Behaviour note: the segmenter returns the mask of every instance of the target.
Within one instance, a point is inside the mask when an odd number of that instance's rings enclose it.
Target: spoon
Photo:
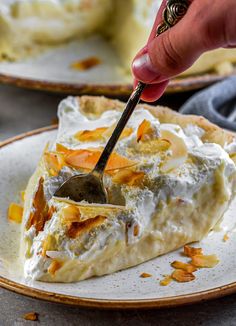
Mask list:
[[[136,88],[132,93],[127,103],[126,107],[121,116],[97,163],[94,169],[89,174],[80,174],[72,177],[67,180],[58,188],[54,194],[54,196],[68,198],[77,202],[84,200],[90,203],[98,203],[103,204],[108,203],[108,198],[106,190],[103,183],[103,176],[108,160],[121,134],[134,110],[139,101],[143,91],[147,85],[139,81]],[[169,28],[173,26],[184,16],[187,11],[189,4],[189,0],[167,0],[166,7],[163,12],[163,21],[157,28],[156,36],[157,36],[164,32]]]

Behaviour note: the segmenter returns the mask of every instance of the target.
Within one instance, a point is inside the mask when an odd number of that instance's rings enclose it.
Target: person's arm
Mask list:
[[[158,13],[151,33],[146,46],[140,50],[133,61],[132,68],[135,78],[134,85],[139,80],[149,84],[143,94],[142,99],[146,101],[153,101],[158,99],[164,91],[168,83],[169,79],[181,73],[190,67],[198,58],[204,52],[221,47],[229,48],[236,47],[236,0],[192,0],[189,8],[185,16],[173,27],[162,34],[155,38],[155,33],[158,25],[162,20],[161,14],[165,6],[166,0],[164,0]]]

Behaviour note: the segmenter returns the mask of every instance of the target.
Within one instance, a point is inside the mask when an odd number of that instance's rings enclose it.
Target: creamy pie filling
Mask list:
[[[202,141],[205,131],[196,125],[188,124],[184,129],[175,124],[161,123],[146,109],[140,108],[135,111],[115,149],[114,155],[109,161],[104,178],[104,182],[109,194],[109,205],[89,204],[85,202],[76,203],[66,199],[52,197],[55,189],[71,176],[91,169],[108,138],[121,113],[114,110],[106,111],[99,115],[82,112],[77,99],[70,97],[61,102],[58,113],[60,122],[56,142],[46,149],[35,173],[31,179],[27,188],[22,231],[22,241],[21,256],[23,260],[25,276],[37,280],[67,282],[77,281],[96,275],[103,275],[135,265],[181,246],[189,242],[200,240],[219,222],[233,197],[235,192],[236,174],[235,164],[225,149],[214,143],[206,143]],[[235,145],[227,144],[227,151]]]
[[[46,46],[63,43],[73,39],[80,38],[99,31],[101,27],[106,25],[107,20],[111,13],[112,8],[111,1],[107,0],[20,0],[22,1],[2,0],[0,6],[0,52],[2,57],[11,60],[15,60],[36,53],[41,50]]]
[[[66,42],[78,38],[82,38],[94,33],[99,33],[108,38],[120,56],[125,72],[130,72],[130,65],[136,53],[146,42],[155,18],[156,13],[161,3],[161,0],[67,0],[2,0],[0,4],[0,59],[15,60],[21,59],[39,53],[47,47]],[[188,70],[182,75],[196,74],[211,70],[215,70],[220,74],[224,74],[232,72],[233,68],[232,63],[236,63],[236,49],[218,49],[205,54]]]

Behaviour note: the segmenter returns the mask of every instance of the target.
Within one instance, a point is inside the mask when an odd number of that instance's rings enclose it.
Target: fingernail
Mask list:
[[[160,75],[155,69],[152,64],[149,56],[148,53],[144,53],[144,54],[134,60],[132,66],[133,71],[136,78],[144,82],[151,82],[160,76]]]

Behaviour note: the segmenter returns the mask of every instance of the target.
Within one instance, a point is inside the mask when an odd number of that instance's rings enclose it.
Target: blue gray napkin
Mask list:
[[[223,128],[229,129],[236,132],[236,76],[225,79],[221,82],[217,83],[212,86],[205,89],[199,92],[193,96],[180,108],[180,112],[186,114],[192,114],[201,115],[207,118],[207,119]]]

